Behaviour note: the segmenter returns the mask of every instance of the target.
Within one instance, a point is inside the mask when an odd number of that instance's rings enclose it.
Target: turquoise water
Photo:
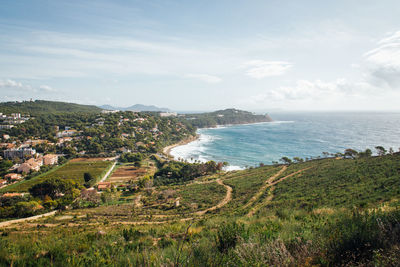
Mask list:
[[[240,125],[198,130],[200,139],[187,145],[178,147],[172,150],[172,154],[177,158],[182,158],[190,161],[195,160],[205,161],[209,160],[229,162],[232,169],[254,166],[260,163],[270,164],[284,156],[292,158],[296,156],[304,158],[321,156],[323,152],[335,153],[342,152],[347,148],[351,148],[359,150],[372,149],[380,144],[388,149],[392,147],[397,152],[400,147],[400,113],[277,113],[270,116],[276,121],[269,123]]]

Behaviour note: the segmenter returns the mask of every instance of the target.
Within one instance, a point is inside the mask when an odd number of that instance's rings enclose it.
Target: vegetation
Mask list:
[[[197,177],[216,173],[217,171],[221,171],[224,163],[218,163],[218,164],[213,161],[209,161],[205,163],[198,163],[192,164],[190,163],[173,161],[165,164],[154,175],[155,183],[159,185],[165,184],[180,183],[186,182],[192,180]]]
[[[324,157],[313,160],[284,157],[273,165],[225,173],[221,171],[224,164],[213,162],[201,163],[173,162],[159,154],[163,147],[180,141],[194,135],[197,127],[213,127],[217,125],[271,121],[269,117],[232,109],[201,114],[193,114],[176,117],[163,117],[151,112],[122,112],[102,114],[88,106],[72,106],[65,103],[37,101],[30,102],[2,104],[0,111],[28,113],[35,117],[11,129],[3,129],[0,133],[9,134],[11,138],[4,139],[8,145],[14,142],[17,146],[29,139],[43,139],[47,141],[34,146],[40,153],[64,153],[69,161],[59,166],[30,174],[25,180],[3,188],[0,192],[22,192],[30,194],[5,194],[0,197],[0,219],[21,218],[59,209],[57,215],[26,222],[0,224],[0,265],[11,266],[110,266],[336,266],[397,266],[400,261],[400,154],[379,146],[375,148],[378,156],[372,156],[372,150],[358,151],[350,149],[334,155],[323,153]],[[121,166],[110,180],[115,186],[99,192],[90,189],[111,166],[112,162],[81,158],[93,156],[120,155]],[[13,164],[22,160],[0,161],[0,173],[4,175]],[[68,138],[61,140],[55,135],[68,127],[76,131]]]
[[[30,114],[31,116],[35,116],[39,115],[53,113],[51,114],[60,113],[100,113],[102,109],[95,106],[70,103],[53,101],[35,100],[36,101],[10,102],[4,102],[0,103],[0,112],[5,114],[16,113]]]
[[[65,211],[58,216],[42,219],[34,223],[13,225],[2,229],[0,239],[0,261],[2,265],[91,265],[218,266],[368,266],[396,266],[400,259],[400,235],[399,184],[400,154],[382,156],[338,159],[331,158],[273,166],[265,166],[242,171],[215,174],[196,179],[190,184],[153,187],[144,185],[143,189],[133,192],[110,191],[105,194],[102,205],[98,197],[85,192],[85,199],[97,204],[88,207],[77,205],[75,210]],[[26,200],[27,204],[19,205],[19,210],[44,200],[40,197]],[[224,203],[228,193],[225,185],[233,188],[231,199]],[[197,212],[221,204],[219,207],[204,213]],[[116,201],[123,196],[124,202]]]
[[[208,113],[194,114],[189,114],[184,117],[194,126],[199,128],[210,127],[214,127],[218,125],[236,124],[251,123],[266,122],[270,122],[273,120],[267,115],[256,115],[250,112],[240,110],[232,109],[227,109]]]
[[[88,173],[97,180],[107,171],[112,164],[112,162],[108,161],[90,161],[92,160],[75,161],[73,160],[60,167],[56,168],[51,171],[24,181],[14,184],[0,190],[0,192],[28,192],[29,188],[36,184],[40,183],[48,179],[55,178],[59,178],[71,181],[82,185],[85,183],[84,176],[85,173]]]

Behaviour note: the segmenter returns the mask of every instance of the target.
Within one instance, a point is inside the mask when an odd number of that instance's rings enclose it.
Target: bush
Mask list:
[[[239,224],[235,222],[231,222],[233,223],[224,223],[220,226],[218,230],[215,238],[217,247],[218,249],[221,253],[225,253],[230,249],[235,247],[238,242],[240,236],[243,235],[244,231],[244,226],[243,224]]]
[[[131,241],[137,239],[141,236],[142,236],[142,233],[136,229],[131,228],[129,229],[123,229],[122,231],[122,235],[126,242]]]
[[[335,224],[330,226],[326,232],[331,234],[324,240],[329,240],[327,243],[327,255],[330,255],[330,262],[338,264],[351,264],[371,261],[375,252],[384,249],[388,249],[395,245],[400,245],[400,212],[396,211],[388,214],[376,214],[378,213],[364,214],[355,211],[351,216],[345,217],[340,220]]]

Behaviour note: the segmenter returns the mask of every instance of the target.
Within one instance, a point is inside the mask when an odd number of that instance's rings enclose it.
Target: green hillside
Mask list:
[[[255,123],[264,122],[271,122],[272,118],[268,115],[259,115],[246,111],[234,109],[227,109],[223,110],[219,110],[214,112],[195,114],[188,114],[184,117],[193,125],[200,128],[205,127],[214,127],[218,125],[237,124]]]
[[[0,265],[64,265],[67,261],[70,265],[107,266],[111,265],[122,266],[397,266],[400,261],[400,154],[390,155],[352,159],[323,159],[288,165],[267,166],[197,178],[194,182],[169,186],[149,187],[133,192],[106,192],[102,204],[93,208],[80,208],[64,211],[56,216],[42,219],[34,222],[20,223],[0,229]]]
[[[75,112],[94,113],[99,113],[102,109],[98,107],[91,105],[84,105],[72,103],[60,102],[56,101],[34,100],[36,101],[11,102],[6,102],[0,103],[0,112],[7,114],[14,113],[27,113],[31,115],[35,116],[43,114],[56,113],[71,113]]]

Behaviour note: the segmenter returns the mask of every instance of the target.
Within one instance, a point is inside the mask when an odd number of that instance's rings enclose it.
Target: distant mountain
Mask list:
[[[5,114],[14,113],[28,113],[34,116],[43,114],[58,113],[72,113],[76,112],[89,113],[100,113],[102,109],[98,107],[91,105],[84,105],[72,103],[54,101],[36,100],[34,101],[28,101],[16,102],[18,101],[6,102],[0,103],[0,112]]]
[[[151,111],[166,112],[171,111],[167,108],[162,108],[152,105],[148,105],[137,104],[127,107],[114,107],[110,105],[105,105],[99,106],[99,108],[107,110],[112,110],[131,111]]]

